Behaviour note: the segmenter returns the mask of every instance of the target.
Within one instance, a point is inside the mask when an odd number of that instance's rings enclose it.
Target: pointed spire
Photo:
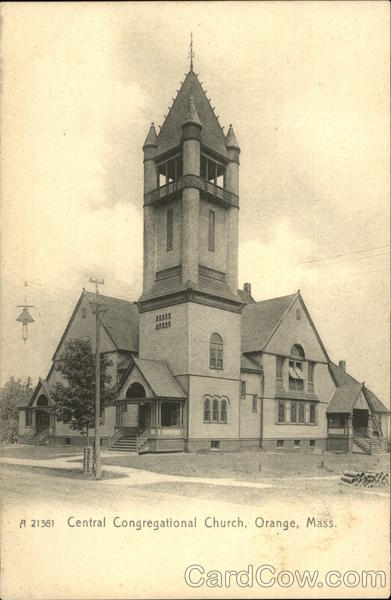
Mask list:
[[[193,61],[195,54],[193,50],[193,36],[191,31],[190,42],[190,50],[189,54],[190,62],[190,71],[193,72]]]
[[[152,121],[147,137],[143,146],[143,148],[145,148],[149,146],[157,146],[158,144],[158,140],[154,124]]]
[[[225,143],[227,148],[232,148],[240,150],[240,148],[233,129],[232,124],[229,124],[229,129],[226,136],[226,139]]]
[[[202,127],[202,124],[195,105],[194,99],[192,95],[190,95],[189,100],[189,104],[187,114],[186,113],[183,123],[182,127],[183,126],[187,124],[194,124],[199,126]]]

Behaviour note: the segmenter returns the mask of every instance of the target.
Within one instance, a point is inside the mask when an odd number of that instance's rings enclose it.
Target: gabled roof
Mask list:
[[[356,402],[359,396],[362,389],[362,385],[357,383],[355,384],[346,384],[341,386],[336,389],[333,395],[327,408],[327,413],[351,413]]]
[[[47,380],[40,378],[36,386],[30,399],[26,405],[27,406],[32,406],[40,390],[41,390],[46,397],[47,397],[49,404],[53,404],[50,394],[51,387],[50,383]]]
[[[138,352],[139,339],[139,316],[137,304],[133,302],[103,295],[100,295],[100,301],[109,307],[102,317],[102,325],[118,350],[123,350],[133,352]],[[68,334],[69,329],[79,310],[81,303],[85,296],[90,304],[96,301],[94,293],[83,290],[53,356],[54,360]],[[48,378],[53,367],[52,365]]]
[[[242,352],[253,352],[263,350],[274,331],[293,302],[296,298],[298,294],[293,294],[287,296],[266,300],[245,305],[243,308],[241,323],[242,334]]]
[[[175,379],[166,363],[161,360],[150,360],[133,357],[125,375],[122,379],[122,385],[124,384],[129,374],[135,366],[136,366],[152,390],[155,396],[159,398],[172,398],[183,399],[187,397]]]
[[[134,352],[138,352],[139,342],[139,313],[137,304],[133,302],[108,296],[100,295],[100,301],[109,307],[102,317],[102,324],[113,341],[117,349]],[[90,303],[95,302],[95,294],[87,291],[85,293]]]
[[[226,158],[228,157],[223,130],[215,114],[203,88],[197,76],[193,71],[189,71],[180,89],[162,126],[158,135],[158,139],[157,156],[166,153],[180,145],[182,133],[182,125],[188,116],[191,96],[194,102],[194,107],[198,116],[202,126],[201,137],[202,144],[217,153]]]
[[[362,385],[353,377],[343,369],[331,361],[329,363],[329,369],[332,376],[337,387],[348,385]],[[375,412],[380,413],[384,413],[388,414],[390,412],[373,392],[364,385],[364,393],[368,394],[368,399],[371,406]]]

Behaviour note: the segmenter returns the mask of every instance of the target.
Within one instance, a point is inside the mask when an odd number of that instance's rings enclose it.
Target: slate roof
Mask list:
[[[102,318],[102,323],[107,332],[112,339],[118,350],[124,350],[134,352],[138,352],[139,342],[139,313],[137,304],[129,301],[102,295],[100,295],[100,301],[108,306],[108,310],[104,314]],[[85,293],[90,303],[95,302],[95,294],[87,291]]]
[[[329,363],[329,369],[334,380],[338,388],[342,386],[350,385],[359,385],[361,388],[361,384],[353,377],[336,364],[331,361]],[[388,414],[390,412],[373,392],[364,385],[364,392],[368,395],[370,404],[372,405],[374,412],[380,413],[384,413]]]
[[[205,92],[196,74],[191,70],[187,75],[158,134],[158,141],[157,154],[158,156],[175,148],[180,144],[182,132],[182,126],[189,113],[190,97],[192,96],[194,101],[194,105],[202,125],[201,136],[202,144],[226,158],[228,157],[223,130],[219,123]]]
[[[173,398],[182,399],[186,397],[183,391],[175,379],[166,363],[163,361],[141,359],[133,357],[134,364],[136,365],[148,383],[156,397],[165,398]],[[132,366],[130,366],[129,371],[131,370]]]
[[[241,322],[242,336],[242,352],[248,352],[261,351],[265,346],[271,335],[285,313],[297,296],[297,294],[285,296],[244,305]]]
[[[327,408],[327,413],[351,413],[360,393],[362,389],[362,385],[357,383],[355,384],[345,384],[340,387],[337,387]]]

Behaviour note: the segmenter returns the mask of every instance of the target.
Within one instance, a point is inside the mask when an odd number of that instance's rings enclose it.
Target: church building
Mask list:
[[[141,297],[136,301],[100,296],[108,309],[102,317],[101,349],[112,361],[111,374],[119,389],[116,401],[105,408],[101,434],[103,447],[142,452],[238,451],[242,450],[307,451],[322,449],[371,453],[389,447],[389,412],[374,393],[347,373],[345,363],[334,364],[330,359],[300,293],[257,302],[252,296],[250,283],[238,288],[239,165],[240,148],[231,124],[226,136],[192,65],[159,132],[151,125],[144,144],[144,186],[143,209],[144,233],[143,288]],[[89,338],[93,348],[95,343],[94,294],[83,291],[53,357],[53,364],[46,378],[40,379],[28,405],[20,408],[19,428],[20,442],[81,446],[86,440],[66,424],[57,420],[52,411],[51,387],[59,378],[54,365],[66,341],[75,338]]]

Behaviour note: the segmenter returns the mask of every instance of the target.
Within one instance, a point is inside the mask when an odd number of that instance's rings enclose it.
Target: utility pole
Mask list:
[[[94,279],[90,278],[90,283],[95,283],[95,296],[94,311],[96,318],[96,324],[95,373],[95,453],[95,478],[100,480],[101,474],[101,460],[100,437],[100,368],[100,332],[101,314],[104,314],[109,307],[99,304],[99,285],[104,285],[104,280]]]

